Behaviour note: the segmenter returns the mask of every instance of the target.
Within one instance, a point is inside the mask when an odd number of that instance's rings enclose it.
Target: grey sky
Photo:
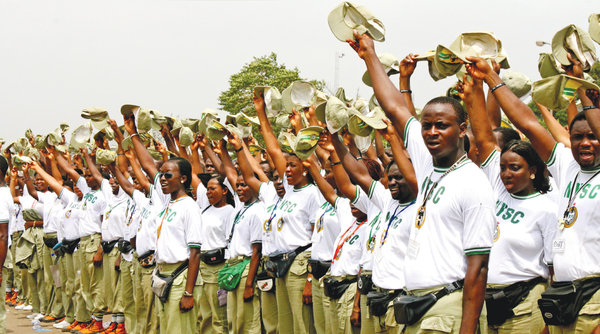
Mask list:
[[[3,0],[0,4],[0,110],[2,116],[0,137],[13,141],[29,127],[36,133],[44,134],[56,128],[62,120],[74,126],[84,123],[79,114],[87,106],[103,106],[121,123],[119,109],[122,104],[133,103],[158,110],[164,114],[192,117],[205,108],[218,109],[217,96],[227,87],[229,76],[254,57],[276,51],[280,61],[291,67],[297,66],[305,78],[324,80],[333,88],[336,52],[341,52],[339,83],[352,97],[358,93],[368,99],[373,92],[360,81],[365,66],[347,45],[334,38],[327,25],[327,14],[340,2],[319,0],[225,1],[62,1],[36,0],[29,1]],[[550,41],[555,32],[571,22],[587,29],[587,18],[592,12],[600,10],[598,0],[419,1],[378,0],[357,2],[368,7],[386,26],[386,42],[376,44],[377,52],[390,52],[400,58],[411,52],[417,53],[433,49],[440,43],[451,43],[461,32],[482,30],[493,32],[501,39],[513,69],[523,72],[538,81],[537,60],[539,52],[551,50],[549,46],[536,47],[535,40]],[[419,64],[412,85],[417,106],[444,92],[454,81],[453,77],[436,83],[429,77],[426,64]]]

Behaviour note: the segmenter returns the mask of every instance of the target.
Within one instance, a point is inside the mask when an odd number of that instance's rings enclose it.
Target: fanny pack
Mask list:
[[[52,249],[54,253],[54,255],[58,258],[64,256],[65,252],[64,248],[62,243],[57,243]],[[60,283],[59,284],[60,286]]]
[[[104,253],[107,254],[111,252],[117,244],[118,240],[114,240],[112,241],[101,241],[101,246],[103,250]]]
[[[220,288],[227,291],[231,291],[235,290],[238,286],[242,277],[242,275],[246,267],[250,262],[250,258],[246,258],[241,262],[231,266],[227,264],[221,269],[218,272],[217,282]]]
[[[285,276],[289,270],[290,267],[296,256],[304,251],[313,245],[309,243],[309,244],[298,248],[291,252],[269,257],[269,260],[265,261],[265,269],[271,277],[280,278]]]
[[[331,261],[325,261],[313,260],[309,259],[308,262],[307,267],[307,271],[312,274],[313,278],[316,280],[318,280],[326,274],[329,269],[331,265]]]
[[[53,249],[56,244],[58,243],[58,239],[56,237],[52,237],[48,238],[47,237],[43,237],[43,241],[46,246],[51,249]]]
[[[159,299],[163,304],[167,302],[169,296],[170,290],[173,284],[174,279],[180,275],[188,266],[188,260],[187,260],[173,271],[172,275],[166,276],[161,274],[157,268],[153,271],[151,279],[151,287],[154,293]]]
[[[572,281],[555,282],[541,295],[541,299],[538,300],[538,304],[545,322],[547,325],[564,326],[572,324],[576,319],[581,309],[600,288],[600,276],[588,279],[576,281]]]
[[[324,294],[331,299],[339,299],[344,293],[351,284],[357,281],[356,277],[351,278],[349,279],[345,279],[341,281],[335,279],[331,277],[328,277],[323,280],[324,286]]]
[[[119,239],[117,245],[118,250],[122,253],[127,254],[133,250],[133,249],[130,242],[124,239]]]
[[[138,261],[140,265],[144,268],[150,268],[156,265],[154,254],[155,254],[155,250],[150,250],[143,254],[138,256]]]
[[[538,277],[531,280],[514,283],[501,289],[496,289],[490,288],[486,289],[485,302],[487,310],[487,317],[488,325],[493,326],[498,326],[505,322],[508,319],[514,316],[513,308],[520,304],[527,296],[532,289],[538,284],[547,281],[542,277]]]
[[[441,290],[435,293],[430,293],[423,296],[403,295],[395,298],[393,305],[396,322],[399,324],[411,325],[415,323],[441,298],[455,291],[463,288],[464,284],[464,280],[460,280],[449,284]]]
[[[366,295],[370,292],[374,290],[374,286],[372,282],[372,275],[362,274],[358,277],[357,289],[362,295]]]
[[[403,290],[397,290],[391,291],[388,290],[384,291],[370,291],[366,296],[367,300],[367,304],[369,307],[370,313],[376,316],[382,316],[386,314],[388,307],[390,301],[392,300],[402,292],[404,294]]]
[[[62,247],[65,252],[65,253],[72,254],[73,254],[78,245],[79,245],[80,239],[70,240],[66,240],[66,239],[62,241]]]
[[[275,288],[275,283],[274,278],[270,276],[267,272],[263,270],[256,274],[256,284],[258,289],[264,292],[274,292]]]
[[[204,252],[201,254],[201,258],[204,263],[209,265],[213,265],[220,264],[224,262],[225,262],[225,248],[222,248],[218,249]]]

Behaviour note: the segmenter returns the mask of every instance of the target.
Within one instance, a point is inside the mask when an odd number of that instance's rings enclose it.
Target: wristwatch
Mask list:
[[[183,295],[185,297],[193,297],[193,294],[189,292],[184,290]]]

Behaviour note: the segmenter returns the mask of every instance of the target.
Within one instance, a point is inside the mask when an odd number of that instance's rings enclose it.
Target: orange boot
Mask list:
[[[107,328],[101,333],[104,334],[110,334],[114,333],[116,328],[117,328],[117,323],[115,322],[111,322],[108,328]]]
[[[78,331],[77,333],[80,334],[95,334],[103,332],[104,330],[102,323],[103,322],[93,319],[92,320],[89,326]]]
[[[76,320],[71,324],[61,331],[66,332],[75,332],[83,328],[88,327],[86,326],[90,323],[88,322],[80,322]]]
[[[125,324],[123,323],[118,323],[116,328],[114,332],[112,333],[117,334],[126,334],[127,332],[125,328]]]

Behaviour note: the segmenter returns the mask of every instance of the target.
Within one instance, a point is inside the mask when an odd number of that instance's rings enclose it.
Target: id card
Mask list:
[[[563,253],[565,252],[566,244],[565,240],[561,238],[558,238],[553,241],[552,247],[553,253],[557,254],[558,253]]]
[[[412,233],[410,237],[408,244],[408,246],[407,255],[412,259],[416,259],[417,256],[419,251],[420,245],[418,241],[416,239],[416,233]]]

